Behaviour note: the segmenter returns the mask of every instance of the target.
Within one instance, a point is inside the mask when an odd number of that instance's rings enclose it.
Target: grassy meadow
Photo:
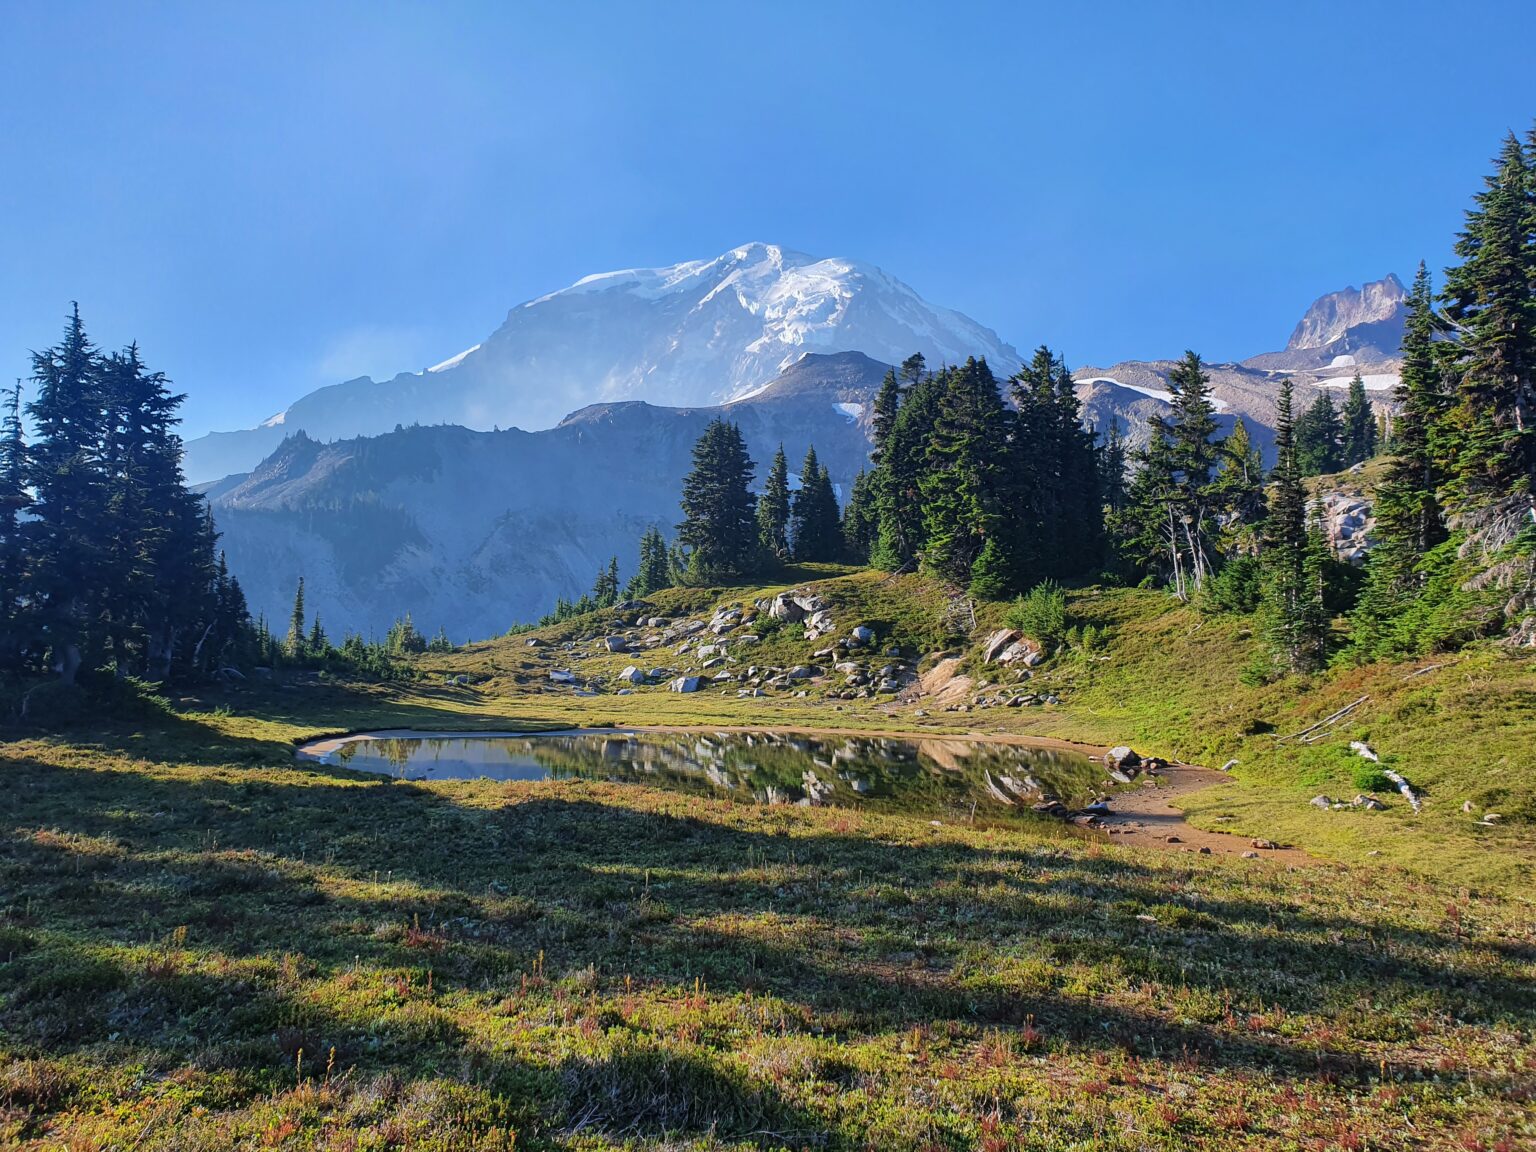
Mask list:
[[[1248,689],[1238,680],[1253,641],[1238,620],[1207,619],[1152,592],[1089,589],[1071,594],[1073,616],[1108,632],[1107,647],[1051,658],[1029,684],[1060,704],[947,712],[913,701],[828,699],[824,686],[739,699],[734,690],[616,692],[615,672],[641,657],[561,649],[609,627],[603,617],[513,636],[421,659],[418,681],[367,686],[302,676],[145,702],[110,717],[82,715],[62,734],[16,730],[0,749],[0,1145],[44,1149],[880,1148],[885,1149],[1515,1149],[1536,1147],[1536,923],[1530,891],[1534,662],[1495,648]],[[320,734],[372,728],[542,728],[576,724],[757,725],[875,731],[1018,733],[1110,744],[1232,769],[1237,782],[1186,801],[1194,823],[1298,845],[1319,858],[1315,867],[1111,845],[1043,829],[954,826],[848,808],[756,806],[602,782],[405,782],[294,761],[295,744]],[[840,634],[860,622],[928,667],[946,653],[979,683],[997,676],[946,623],[944,597],[923,580],[828,568],[795,573],[832,603]],[[1348,741],[1365,738],[1424,795],[1421,816],[1385,790],[1386,811],[1321,811],[1307,803],[1318,792],[1347,799],[1369,783]],[[653,599],[658,616],[705,613],[774,589],[671,591]],[[788,664],[818,648],[788,627],[766,635],[752,662]],[[1280,741],[1362,696],[1369,698],[1316,744]],[[549,682],[552,667],[578,670],[594,695]],[[972,637],[1002,621],[1003,606],[987,606]],[[645,662],[684,664],[656,649]]]

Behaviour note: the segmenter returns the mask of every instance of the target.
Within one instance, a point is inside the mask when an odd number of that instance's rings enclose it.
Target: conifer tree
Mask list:
[[[0,665],[15,667],[31,640],[25,600],[26,554],[21,515],[31,501],[26,486],[26,452],[21,417],[21,383],[18,379],[14,388],[5,391],[3,424],[0,428]]]
[[[1421,262],[1407,297],[1400,380],[1395,393],[1397,411],[1392,424],[1392,457],[1375,492],[1376,542],[1367,562],[1365,582],[1351,624],[1351,644],[1359,658],[1370,659],[1394,650],[1389,637],[1392,621],[1401,614],[1423,586],[1419,565],[1424,554],[1448,538],[1439,496],[1447,477],[1446,415],[1450,402],[1442,377],[1436,338],[1440,326],[1434,311],[1429,274]]]
[[[991,537],[997,537],[989,562],[989,583],[1015,568],[1014,559],[1005,553],[1016,538],[1003,536],[1007,498],[1007,464],[1005,447],[1010,421],[987,362],[969,358],[963,366],[941,373],[942,388],[925,454],[926,468],[917,485],[921,496],[924,538],[923,565],[947,581],[965,587],[971,584],[973,566]]]
[[[789,526],[791,511],[791,499],[786,456],[781,442],[771,463],[763,490],[758,499],[757,518],[759,541],[765,553],[781,563],[790,557]]]
[[[1123,546],[1134,562],[1164,569],[1178,598],[1187,600],[1212,571],[1214,561],[1211,535],[1219,508],[1220,491],[1212,485],[1220,450],[1212,441],[1217,425],[1207,375],[1200,357],[1190,350],[1169,374],[1171,416],[1153,418],[1150,442],[1137,456],[1137,469],[1128,492],[1130,508],[1121,520]]]
[[[590,599],[594,608],[601,609],[610,607],[618,601],[619,588],[618,563],[616,555],[599,572],[595,580]]]
[[[1341,463],[1345,468],[1371,459],[1376,453],[1376,423],[1361,376],[1357,371],[1349,386],[1348,396],[1343,411],[1342,426]]]
[[[844,550],[849,559],[859,564],[868,563],[878,534],[878,513],[875,494],[875,474],[861,470],[856,477],[842,517],[842,533]]]
[[[106,582],[103,516],[107,506],[103,460],[106,418],[99,353],[86,334],[76,304],[58,346],[32,355],[36,399],[27,407],[37,436],[27,453],[27,480],[33,496],[25,537],[33,568],[32,585],[43,635],[63,683],[73,684],[91,638],[90,596]]]
[[[299,661],[304,658],[306,637],[305,624],[305,603],[304,578],[301,574],[298,580],[285,645],[285,654],[292,660]]]
[[[878,529],[870,560],[875,566],[891,571],[901,570],[913,563],[924,544],[924,525],[920,484],[927,467],[927,444],[933,430],[944,382],[938,375],[925,375],[903,393],[900,409],[882,451],[874,485]]]
[[[928,375],[925,358],[922,353],[915,353],[905,359],[900,367],[901,380],[904,387],[909,388],[922,380]]]
[[[1454,340],[1446,346],[1457,395],[1448,423],[1454,457],[1451,481],[1461,499],[1501,495],[1513,489],[1529,494],[1536,485],[1536,156],[1528,156],[1516,136],[1509,134],[1483,191],[1478,194],[1454,249],[1461,262],[1447,270],[1442,297],[1446,315],[1454,327]]]
[[[1225,558],[1237,554],[1251,555],[1256,550],[1253,539],[1256,527],[1264,518],[1266,509],[1261,455],[1242,418],[1236,418],[1230,433],[1220,444],[1220,461],[1212,488],[1213,496],[1221,510],[1220,551]]]
[[[878,464],[885,444],[894,426],[901,405],[901,386],[898,382],[895,369],[887,370],[873,403],[871,423],[871,437],[873,446],[871,454],[871,460]]]
[[[1342,464],[1341,445],[1344,430],[1330,396],[1325,392],[1321,392],[1295,424],[1296,463],[1302,477],[1338,472]]]
[[[696,584],[736,578],[758,571],[760,563],[754,500],[750,490],[753,466],[738,426],[718,417],[710,423],[693,449],[693,467],[683,484],[682,507],[685,519],[678,527],[678,543],[687,550],[687,579]]]
[[[1126,485],[1127,449],[1118,418],[1111,417],[1109,430],[1099,447],[1099,459],[1097,471],[1101,481],[1100,499],[1106,513],[1117,513],[1124,508],[1126,501]]]
[[[835,495],[827,470],[819,463],[813,444],[808,449],[801,468],[800,485],[793,498],[790,520],[790,535],[792,554],[797,561],[828,561],[836,559],[841,551],[841,528]]]
[[[314,618],[306,642],[306,652],[310,659],[318,659],[323,658],[330,648],[329,642],[318,614]]]
[[[1262,612],[1267,643],[1276,664],[1291,671],[1304,672],[1320,668],[1324,662],[1327,621],[1323,608],[1322,567],[1317,541],[1309,537],[1306,508],[1307,499],[1300,472],[1293,414],[1293,386],[1288,378],[1282,382],[1277,405],[1275,436],[1277,463],[1271,478],[1263,553],[1264,581]]]
[[[667,545],[658,527],[651,525],[642,536],[639,547],[639,561],[636,573],[627,586],[625,592],[626,597],[632,599],[641,598],[670,586],[672,582],[669,567],[669,561]]]

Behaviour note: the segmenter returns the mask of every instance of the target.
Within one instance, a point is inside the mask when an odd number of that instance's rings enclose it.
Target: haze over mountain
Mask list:
[[[478,430],[550,428],[582,405],[633,399],[688,406],[724,403],[766,385],[807,352],[858,351],[890,363],[920,351],[932,364],[959,362],[969,355],[985,356],[1002,376],[1017,369],[1020,354],[991,330],[957,312],[927,303],[910,287],[871,264],[843,258],[818,258],[770,244],[750,243],[710,260],[597,274],[513,308],[502,325],[481,343],[421,372],[404,372],[382,383],[364,377],[316,390],[257,428],[200,437],[187,444],[186,471],[194,483],[249,470],[293,431],[323,440],[388,432],[398,425],[457,424]]]
[[[289,408],[285,422],[260,430],[278,445],[258,467],[207,486],[230,561],[255,609],[281,620],[302,573],[309,602],[331,629],[382,632],[405,610],[424,628],[447,627],[454,638],[489,636],[583,592],[610,555],[632,571],[639,535],[654,523],[670,535],[693,441],[716,414],[740,423],[760,475],[781,442],[794,469],[812,442],[844,498],[868,456],[870,403],[889,364],[921,349],[933,364],[984,354],[1002,380],[1019,363],[1016,351],[979,323],[925,304],[891,276],[848,261],[817,261],[766,246],[749,246],[712,261],[597,276],[523,306],[484,344],[429,372],[324,389]],[[1302,407],[1322,389],[1342,390],[1360,369],[1375,400],[1384,403],[1396,379],[1394,331],[1402,331],[1401,285],[1390,278],[1322,296],[1308,310],[1284,351],[1209,367],[1222,426],[1243,418],[1266,457],[1272,456],[1273,405],[1280,376],[1293,377]],[[1077,371],[1084,421],[1102,429],[1117,420],[1134,444],[1144,441],[1152,418],[1167,411],[1169,359]],[[567,384],[557,395],[580,393],[581,365],[608,373],[584,391],[619,395],[580,407],[543,430],[474,430],[458,417],[469,406],[504,403],[507,409],[555,402],[524,383],[546,369]],[[864,346],[834,355],[804,351],[815,342]],[[321,442],[347,426],[378,430],[385,433]]]

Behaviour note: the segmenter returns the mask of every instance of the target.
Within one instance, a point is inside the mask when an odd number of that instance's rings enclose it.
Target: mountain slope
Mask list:
[[[957,312],[929,304],[908,286],[872,265],[840,258],[822,259],[755,242],[711,260],[594,275],[512,309],[503,324],[482,343],[423,372],[403,373],[384,383],[365,377],[319,389],[259,428],[198,438],[187,445],[187,474],[197,483],[250,469],[288,435],[301,430],[320,440],[385,433],[400,425],[448,423],[485,430],[496,427],[547,428],[587,404],[631,400],[686,406],[724,403],[766,385],[808,352],[858,351],[891,364],[919,351],[934,365],[984,355],[1002,376],[1019,366],[1019,354],[992,331]]]
[[[305,576],[307,603],[334,632],[350,628],[381,635],[395,616],[409,610],[423,627],[445,625],[456,639],[488,636],[548,611],[558,596],[572,596],[590,586],[600,566],[616,554],[625,573],[634,569],[639,535],[654,523],[669,534],[679,515],[677,499],[695,441],[711,418],[723,414],[740,425],[761,473],[781,441],[794,468],[812,441],[843,497],[867,458],[869,404],[887,367],[858,353],[806,356],[767,388],[729,405],[671,409],[634,400],[587,406],[547,431],[479,432],[456,426],[412,427],[380,436],[322,444],[305,435],[292,436],[250,475],[209,490],[229,560],[256,611],[283,619],[299,575]]]

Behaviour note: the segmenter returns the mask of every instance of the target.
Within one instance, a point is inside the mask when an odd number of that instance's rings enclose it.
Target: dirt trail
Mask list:
[[[1174,799],[1212,787],[1229,787],[1234,784],[1230,777],[1212,769],[1173,764],[1159,773],[1161,784],[1117,793],[1109,801],[1110,813],[1102,818],[1102,826],[1112,843],[1197,853],[1207,847],[1211,854],[1240,855],[1253,852],[1258,858],[1283,862],[1293,865],[1315,865],[1322,862],[1293,846],[1268,849],[1255,848],[1251,838],[1195,828],[1187,823],[1184,813],[1171,805]]]

